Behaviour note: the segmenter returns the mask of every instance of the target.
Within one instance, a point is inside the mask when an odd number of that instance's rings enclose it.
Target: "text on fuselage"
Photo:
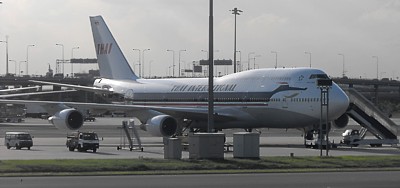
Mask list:
[[[173,86],[171,89],[172,92],[207,92],[209,87],[207,86],[209,85],[173,85]],[[222,84],[220,85],[214,85],[213,87],[213,91],[217,92],[221,91],[224,92],[235,91],[237,84]]]

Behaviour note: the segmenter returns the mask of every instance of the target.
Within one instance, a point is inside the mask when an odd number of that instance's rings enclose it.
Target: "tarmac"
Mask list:
[[[66,140],[67,131],[59,130],[45,120],[28,118],[23,123],[0,123],[0,160],[13,160],[18,159],[22,160],[35,159],[125,159],[148,158],[164,158],[164,151],[163,138],[159,137],[154,137],[143,131],[139,131],[143,147],[143,151],[137,150],[130,151],[126,139],[120,128],[123,120],[127,120],[127,118],[99,118],[94,122],[86,122],[82,131],[96,131],[100,138],[100,148],[95,154],[89,150],[88,152],[69,151],[65,144]],[[320,156],[320,150],[316,149],[304,148],[303,141],[302,132],[298,130],[270,129],[261,129],[260,138],[260,147],[259,149],[260,157],[269,156]],[[380,147],[360,146],[358,147],[341,147],[329,150],[328,156],[350,156],[385,155],[400,155],[400,149],[396,146],[386,146]],[[7,149],[4,145],[4,136],[6,131],[25,131],[30,133],[33,137],[34,146],[29,150],[25,148],[18,150],[13,148]],[[341,133],[345,130],[336,130],[332,130],[330,140],[338,143],[341,138]],[[228,145],[233,143],[232,134],[236,132],[242,132],[242,130],[225,130],[227,138],[226,142]],[[233,148],[229,146],[229,150],[225,147],[224,157],[229,158],[233,157]],[[182,159],[189,158],[189,151],[182,151]],[[326,156],[326,150],[323,150],[323,155]],[[123,148],[119,150],[116,147]]]

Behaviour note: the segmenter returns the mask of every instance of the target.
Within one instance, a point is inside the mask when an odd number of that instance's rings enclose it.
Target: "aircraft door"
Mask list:
[[[243,106],[243,108],[247,108],[247,106],[245,105],[247,105],[249,101],[248,92],[245,92],[247,93],[243,96],[242,100]]]
[[[287,109],[288,107],[288,100],[291,100],[289,98],[283,97],[281,102],[282,104],[282,108]]]

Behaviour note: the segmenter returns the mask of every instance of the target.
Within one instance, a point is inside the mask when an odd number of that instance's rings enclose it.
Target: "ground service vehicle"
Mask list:
[[[343,140],[341,142],[344,144],[357,147],[358,145],[358,143],[357,142],[361,140],[361,136],[360,135],[359,130],[357,130],[347,129],[343,134],[342,132]]]
[[[92,132],[73,132],[67,136],[66,146],[69,148],[69,151],[73,151],[76,149],[79,151],[84,151],[91,150],[94,152],[96,152],[99,147],[99,141],[98,136],[96,133]]]
[[[4,143],[8,150],[9,149],[12,147],[15,147],[16,149],[20,149],[24,147],[28,148],[29,151],[33,144],[32,138],[30,134],[26,132],[6,132],[5,138],[5,142]]]
[[[360,130],[347,129],[343,134],[342,133],[343,138],[341,141],[341,145],[346,146],[356,147],[360,145],[369,145],[372,147],[382,147],[382,145],[394,145],[398,144],[398,140],[396,139],[366,139],[364,138],[365,134]]]

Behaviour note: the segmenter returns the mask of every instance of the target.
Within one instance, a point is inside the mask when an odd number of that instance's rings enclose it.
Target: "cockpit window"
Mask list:
[[[310,79],[329,79],[329,77],[325,74],[312,74],[311,76],[310,74]]]

